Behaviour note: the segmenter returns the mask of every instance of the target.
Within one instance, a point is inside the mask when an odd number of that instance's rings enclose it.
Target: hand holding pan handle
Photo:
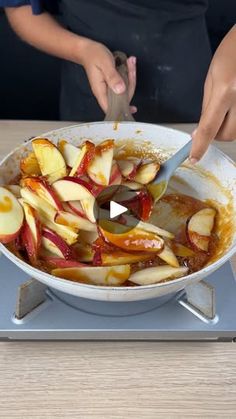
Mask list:
[[[127,57],[125,53],[119,51],[115,51],[114,54],[116,69],[119,73],[123,79],[126,85],[126,91],[121,94],[117,94],[113,92],[109,87],[108,90],[108,109],[105,117],[105,121],[135,121],[130,111],[129,99],[128,94],[128,76]]]

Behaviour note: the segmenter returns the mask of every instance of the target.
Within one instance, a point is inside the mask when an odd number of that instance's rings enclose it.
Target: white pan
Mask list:
[[[176,175],[171,182],[171,187],[181,193],[188,194],[203,200],[212,199],[218,207],[224,223],[228,223],[229,227],[228,231],[219,229],[220,239],[222,243],[222,251],[213,263],[199,271],[188,276],[162,283],[146,286],[122,287],[111,287],[87,285],[57,278],[36,269],[19,259],[1,244],[0,249],[8,258],[31,277],[37,279],[50,287],[72,295],[96,300],[113,301],[132,301],[152,298],[179,291],[191,283],[201,280],[209,275],[221,266],[232,256],[236,249],[236,168],[235,163],[215,147],[211,146],[202,160],[195,168],[185,165],[177,170]],[[189,136],[185,133],[155,125],[131,122],[124,122],[117,124],[110,122],[102,122],[100,123],[83,124],[52,131],[41,136],[48,138],[56,144],[59,138],[64,138],[77,145],[84,138],[90,138],[95,144],[106,138],[113,138],[118,141],[132,141],[138,147],[152,148],[166,158],[189,141]],[[1,184],[6,184],[19,173],[19,161],[22,156],[31,149],[31,142],[29,141],[10,153],[0,164],[0,178]]]

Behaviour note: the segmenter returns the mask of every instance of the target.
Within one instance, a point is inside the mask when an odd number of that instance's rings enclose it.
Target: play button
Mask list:
[[[126,207],[114,201],[110,201],[110,219],[112,219],[118,216],[127,212],[129,210]]]
[[[96,198],[96,203],[94,213],[97,223],[101,228],[111,232],[115,232],[115,234],[121,234],[130,230],[137,226],[140,220],[138,215],[142,213],[142,207],[141,209],[142,202],[139,196],[139,192],[134,191],[122,185],[113,185],[105,188]]]

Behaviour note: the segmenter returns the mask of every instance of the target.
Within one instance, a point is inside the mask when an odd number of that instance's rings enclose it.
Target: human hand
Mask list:
[[[102,109],[106,113],[108,107],[107,90],[108,87],[112,89],[116,94],[120,94],[124,92],[126,88],[124,81],[115,68],[115,61],[111,52],[103,44],[84,38],[82,52],[80,62],[83,66],[86,72],[90,85],[92,91]],[[129,85],[128,88],[129,99],[131,100],[134,94],[136,85],[136,57],[131,56],[127,60]],[[131,106],[131,113],[135,113],[137,110],[136,106]]]
[[[194,164],[203,156],[212,140],[229,141],[236,139],[236,26],[234,26],[225,37],[216,51],[209,68],[204,87],[204,94],[202,108],[202,112],[197,129],[192,133],[193,143],[190,155],[190,161]]]

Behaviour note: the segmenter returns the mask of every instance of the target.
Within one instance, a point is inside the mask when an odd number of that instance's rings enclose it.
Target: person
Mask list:
[[[190,159],[193,164],[201,158],[213,139],[228,141],[236,139],[236,26],[232,28],[222,41],[212,58],[205,20],[207,0],[63,0],[57,2],[59,6],[59,20],[54,18],[51,12],[51,7],[55,2],[48,0],[0,0],[0,6],[4,7],[11,26],[21,39],[42,51],[63,58],[60,109],[62,119],[89,121],[101,119],[107,108],[107,90],[108,86],[117,94],[124,93],[126,86],[116,70],[112,50],[123,50],[128,56],[127,62],[129,74],[129,96],[136,106],[131,107],[132,112],[136,112],[138,107],[137,119],[149,122],[188,122],[199,121],[197,128],[192,134],[193,142]],[[136,70],[138,76],[136,89]]]

